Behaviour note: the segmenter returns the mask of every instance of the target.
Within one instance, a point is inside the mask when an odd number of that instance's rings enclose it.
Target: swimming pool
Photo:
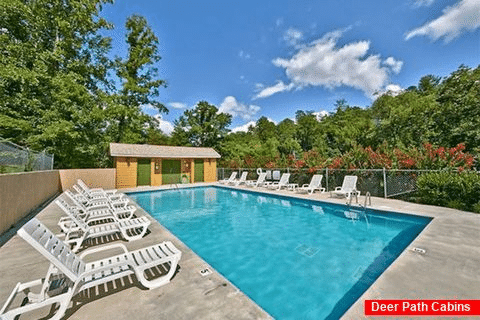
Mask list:
[[[362,211],[349,210],[346,206],[246,191],[234,190],[215,186],[132,193],[128,195],[206,261],[275,318],[280,319],[338,319],[368,288],[432,219],[394,213],[369,210],[365,216]]]

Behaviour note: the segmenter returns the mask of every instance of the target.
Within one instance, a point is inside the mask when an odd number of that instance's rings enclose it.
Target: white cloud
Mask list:
[[[276,125],[279,123],[271,118],[267,117],[267,120],[274,123]]]
[[[396,96],[402,93],[404,90],[402,87],[396,84],[389,84],[382,90],[376,93],[375,95],[378,96],[384,95],[384,94],[392,96]]]
[[[313,112],[313,115],[315,115],[317,120],[317,121],[321,121],[324,117],[329,115],[329,112],[328,112],[324,110],[317,112]]]
[[[283,81],[279,81],[274,85],[266,88],[262,86],[260,91],[255,95],[253,99],[255,100],[256,99],[265,98],[277,93],[290,90],[293,89],[294,85],[293,83],[286,85]],[[261,86],[257,86],[258,89]]]
[[[262,90],[265,86],[261,83],[255,83],[255,88],[257,91]]]
[[[146,104],[141,106],[141,109],[143,113],[150,114],[158,112],[158,109],[153,106],[154,105],[148,104]]]
[[[255,127],[257,122],[252,120],[244,124],[245,125],[238,126],[232,129],[231,132],[233,133],[242,131],[243,132],[247,132],[249,127],[251,126]],[[267,120],[274,123],[276,125],[278,124],[277,121],[274,120],[268,117],[267,116]]]
[[[427,36],[435,41],[443,37],[446,43],[457,37],[462,33],[469,30],[472,31],[480,27],[480,0],[461,0],[456,5],[445,8],[441,16],[407,33],[405,40],[408,40],[416,36]]]
[[[240,50],[238,55],[240,58],[249,59],[251,58],[251,55],[247,53],[242,50]]]
[[[337,30],[325,34],[322,38],[300,48],[290,59],[277,58],[272,61],[274,65],[285,69],[286,75],[291,82],[287,85],[281,81],[273,86],[263,88],[254,98],[264,98],[279,92],[295,89],[300,89],[306,86],[320,86],[332,89],[341,86],[352,87],[364,91],[366,95],[372,97],[375,92],[383,89],[388,82],[390,71],[396,72],[400,70],[403,63],[391,57],[386,60],[383,65],[379,55],[369,55],[370,41],[360,41],[347,44],[340,48],[336,47],[338,38],[351,27],[341,30]]]
[[[250,120],[260,110],[260,106],[250,105],[248,106],[237,101],[235,97],[231,96],[227,96],[221,104],[220,103],[219,112],[221,112],[230,114],[234,117],[239,117],[245,120]]]
[[[169,106],[175,109],[186,109],[187,107],[187,105],[183,103],[179,102],[172,102],[168,103],[168,105]]]
[[[303,34],[301,31],[294,28],[290,28],[284,33],[283,38],[289,45],[296,47],[301,42],[303,38]]]
[[[239,132],[247,132],[249,127],[251,126],[255,127],[256,123],[255,121],[251,121],[243,125],[239,126],[236,127],[231,130],[232,133]]]
[[[276,20],[276,25],[277,27],[281,26],[284,22],[284,21],[283,17],[281,17]]]
[[[434,2],[436,0],[414,0],[414,4],[412,5],[416,8],[421,7],[427,7],[431,6]]]
[[[174,128],[173,124],[170,122],[162,119],[162,115],[158,114],[153,117],[159,122],[159,124],[158,126],[161,131],[167,135],[169,135],[173,132]]]
[[[392,71],[396,74],[398,74],[401,70],[403,65],[403,61],[396,60],[396,59],[392,57],[388,57],[383,63],[386,65],[391,67]]]

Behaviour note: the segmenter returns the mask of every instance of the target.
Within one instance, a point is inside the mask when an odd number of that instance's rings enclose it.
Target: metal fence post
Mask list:
[[[329,175],[328,170],[328,166],[326,169],[326,189],[327,193],[329,191],[328,187]]]
[[[387,198],[387,186],[386,171],[385,167],[383,167],[383,172],[384,188],[384,198]]]

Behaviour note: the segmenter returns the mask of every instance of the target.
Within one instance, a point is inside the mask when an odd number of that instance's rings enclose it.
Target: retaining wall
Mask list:
[[[0,174],[0,235],[46,201],[56,195],[70,188],[76,183],[77,179],[81,179],[90,187],[94,188],[115,189],[115,169],[109,168],[107,169],[80,169],[58,170],[29,172],[6,174]]]
[[[58,170],[42,171],[21,173],[5,174],[0,175],[0,234],[3,233],[33,210],[62,190]]]

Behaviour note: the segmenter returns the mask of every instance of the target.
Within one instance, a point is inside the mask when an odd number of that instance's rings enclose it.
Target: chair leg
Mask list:
[[[72,287],[67,292],[44,300],[40,302],[36,302],[30,303],[24,306],[13,309],[0,315],[2,320],[15,320],[18,316],[50,305],[59,304],[59,308],[53,317],[50,318],[50,320],[60,320],[63,316],[69,305],[73,294]]]

